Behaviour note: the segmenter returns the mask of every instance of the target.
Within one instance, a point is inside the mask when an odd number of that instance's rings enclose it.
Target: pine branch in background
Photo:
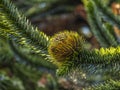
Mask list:
[[[106,24],[105,26],[103,21],[102,23],[102,20],[98,11],[97,10],[95,5],[90,1],[84,0],[86,1],[83,1],[85,5],[86,9],[88,13],[88,17],[89,23],[91,27],[91,29],[93,33],[101,45],[101,46],[106,47],[113,46],[117,46],[118,44],[119,43],[115,40],[117,39],[115,38],[113,33],[110,33],[110,30],[106,30],[110,27],[107,26],[106,28]]]
[[[94,8],[88,8],[87,4],[88,6],[88,2],[86,1],[84,1],[84,5],[86,6],[86,9],[88,13],[88,17],[89,23],[91,27],[91,29],[96,38],[100,44],[100,45],[104,47],[108,47],[108,42],[107,44],[99,31],[95,31],[100,28],[98,27],[100,26],[98,26],[96,18],[93,16],[95,14],[94,10],[91,10]]]
[[[120,22],[120,18],[114,15],[110,9],[109,7],[108,7],[100,1],[99,0],[95,0],[94,2],[97,7],[98,10],[100,10],[104,17],[104,18],[110,22],[111,22],[111,24],[115,25],[120,28],[120,24],[119,26]]]
[[[35,3],[35,5],[28,9],[28,11],[24,14],[28,17],[32,17],[33,15],[40,14],[35,18],[40,17],[44,17],[49,15],[52,14],[59,12],[64,11],[68,12],[73,11],[74,7],[69,5],[58,6],[55,8],[53,8],[55,3],[61,3],[61,1],[59,0],[52,0],[54,1],[50,0],[52,1],[47,0],[43,1],[44,0],[40,1],[42,0],[38,1],[34,1],[32,0],[27,2],[31,3]],[[67,1],[62,1],[62,3],[65,2]]]
[[[36,19],[45,17],[51,15],[53,15],[60,12],[68,12],[73,11],[74,7],[66,5],[62,5],[64,6],[59,6],[55,8],[51,9],[53,10],[49,10],[46,12],[42,13],[34,18],[34,17],[31,19]],[[28,15],[28,17],[29,17],[29,16]]]
[[[114,28],[110,23],[106,22],[105,24],[104,22],[104,27],[105,27],[108,33],[109,34],[111,34],[109,36],[114,45],[112,46],[116,46],[115,43],[118,45],[119,45],[118,39],[114,31]]]

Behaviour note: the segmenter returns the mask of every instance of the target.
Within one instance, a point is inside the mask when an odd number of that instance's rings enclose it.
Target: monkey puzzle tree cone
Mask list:
[[[61,32],[59,33],[54,35],[50,40],[49,46],[48,47],[48,51],[54,63],[59,63],[59,64],[69,60],[73,57],[78,53],[79,50],[83,48],[84,41],[83,37],[78,34],[77,32],[69,31],[63,31],[65,32]]]

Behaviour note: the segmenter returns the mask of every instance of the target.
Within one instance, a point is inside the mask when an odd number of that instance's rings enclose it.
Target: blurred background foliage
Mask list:
[[[11,0],[17,7],[30,21],[33,25],[38,27],[38,28],[49,36],[51,36],[60,31],[66,30],[70,30],[77,31],[78,33],[83,35],[87,42],[86,43],[86,47],[87,49],[100,48],[100,46],[95,37],[90,30],[85,9],[83,3],[79,0]],[[1,80],[0,85],[0,90],[79,90],[93,82],[88,82],[87,84],[80,82],[80,84],[79,85],[68,79],[69,78],[56,77],[55,72],[55,66],[52,67],[51,63],[45,63],[45,66],[49,68],[43,68],[41,63],[37,62],[32,62],[27,58],[29,63],[24,62],[24,59],[22,62],[20,57],[16,55],[18,57],[13,57],[13,52],[11,52],[10,48],[13,50],[23,58],[21,59],[26,58],[26,57],[21,54],[21,52],[17,52],[15,47],[14,49],[14,45],[10,47],[9,45],[10,44],[6,44],[6,40],[0,39],[0,52],[4,52],[5,53],[0,53],[0,80]],[[101,0],[111,8],[114,14],[119,15],[120,11],[116,8],[116,2],[114,2],[114,0]],[[120,30],[119,32],[118,28],[114,27],[114,30],[119,39]],[[37,59],[34,55],[34,60],[38,60],[38,56]],[[26,54],[32,55],[35,53],[28,53]],[[36,67],[37,68],[32,67],[32,65]],[[38,66],[41,64],[41,67]],[[13,89],[12,85],[13,86],[15,87]],[[6,85],[8,88],[6,89]],[[119,8],[120,10],[120,5]],[[33,56],[29,57],[30,58]],[[44,67],[44,62],[43,65]],[[117,2],[118,3],[119,0]]]

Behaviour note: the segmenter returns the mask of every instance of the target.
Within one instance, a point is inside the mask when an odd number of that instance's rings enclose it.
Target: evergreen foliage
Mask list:
[[[57,76],[63,76],[69,78],[73,75],[73,72],[75,72],[75,77],[74,75],[73,81],[77,81],[74,79],[78,79],[77,82],[81,79],[87,82],[93,82],[88,86],[83,89],[90,90],[119,90],[120,88],[120,48],[119,43],[115,34],[113,30],[113,26],[115,25],[119,28],[120,19],[111,12],[107,5],[109,4],[104,4],[99,0],[83,0],[86,10],[88,14],[88,21],[90,25],[91,30],[98,41],[102,47],[99,49],[87,50],[84,46],[84,39],[75,32],[71,32],[67,31],[57,34],[51,38],[33,26],[31,24],[26,18],[25,16],[21,14],[15,6],[8,0],[0,0],[0,68],[6,67],[4,68],[13,73],[13,77],[10,79],[10,75],[0,70],[0,90],[41,90],[37,86],[37,81],[41,75],[45,72],[54,75],[56,70]],[[18,79],[22,87],[16,87],[18,86],[13,84],[15,80],[12,78]],[[95,83],[95,76],[99,75],[103,76]],[[56,84],[52,82],[53,90],[56,90]],[[46,0],[47,3],[50,0]],[[57,0],[51,0],[54,2]],[[36,0],[36,2],[38,1],[40,0]]]

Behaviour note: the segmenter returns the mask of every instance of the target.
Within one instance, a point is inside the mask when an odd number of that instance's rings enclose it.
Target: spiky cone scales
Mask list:
[[[77,55],[81,48],[82,50],[84,42],[84,41],[83,37],[78,34],[77,32],[69,31],[63,31],[65,32],[61,32],[59,33],[54,35],[50,40],[49,46],[48,47],[48,51],[54,64],[57,64],[55,65],[59,66],[63,63],[67,61],[69,61],[74,57]]]

